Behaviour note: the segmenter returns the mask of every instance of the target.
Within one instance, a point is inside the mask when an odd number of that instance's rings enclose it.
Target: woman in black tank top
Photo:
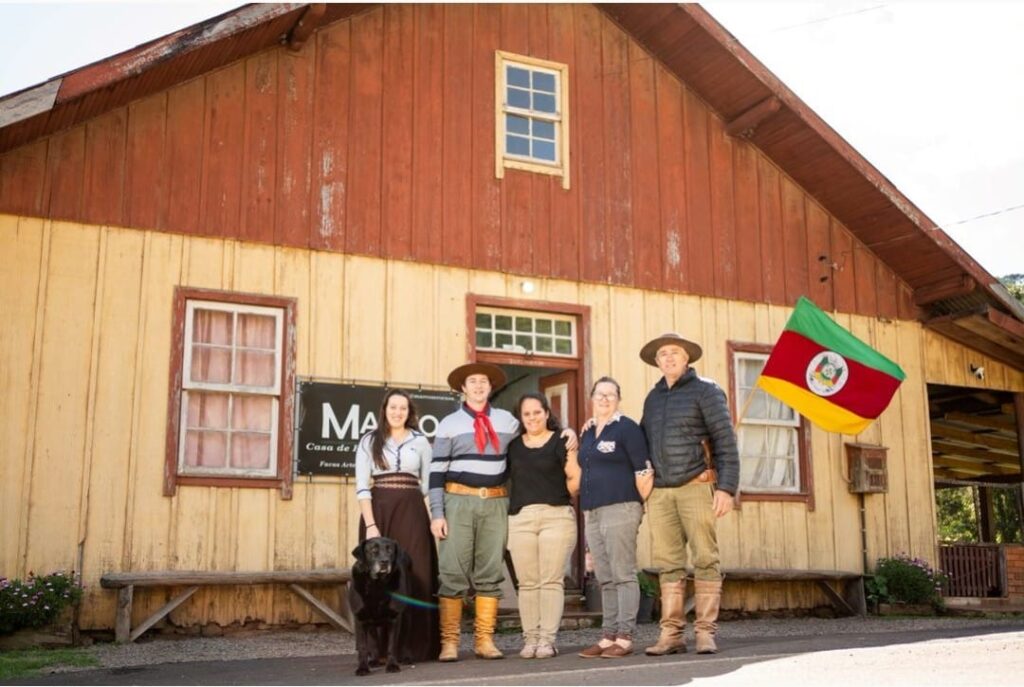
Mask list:
[[[555,640],[564,608],[564,573],[567,561],[576,543],[576,516],[570,500],[579,490],[580,471],[576,453],[567,449],[557,420],[552,417],[547,398],[541,393],[528,393],[518,400],[515,413],[520,422],[522,434],[509,444],[508,455],[511,486],[509,509],[509,546],[519,583],[519,607],[525,644],[520,654],[524,658],[548,658],[557,654]]]

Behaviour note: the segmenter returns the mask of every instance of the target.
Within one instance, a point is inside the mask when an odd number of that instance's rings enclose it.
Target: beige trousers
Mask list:
[[[714,487],[707,483],[697,483],[678,487],[654,488],[648,502],[648,520],[652,538],[652,565],[660,570],[660,582],[675,582],[686,577],[687,545],[689,545],[695,580],[721,581],[715,514],[713,508]]]
[[[518,513],[509,517],[509,547],[519,584],[518,597],[523,634],[527,643],[554,643],[564,609],[564,573],[567,560],[576,543],[577,531],[575,514],[571,506],[552,506],[534,503],[525,507]]]

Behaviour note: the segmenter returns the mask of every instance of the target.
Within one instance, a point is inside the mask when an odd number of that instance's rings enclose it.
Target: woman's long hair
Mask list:
[[[535,392],[527,392],[520,397],[516,404],[514,412],[514,416],[520,425],[520,435],[525,434],[526,429],[521,417],[521,409],[522,405],[526,400],[531,399],[537,400],[541,404],[543,409],[547,414],[547,419],[546,426],[548,430],[556,432],[561,432],[561,426],[558,420],[552,412],[547,398],[543,393]]]
[[[405,391],[398,389],[391,389],[385,395],[381,405],[378,417],[378,428],[372,432],[371,451],[371,456],[376,467],[382,470],[387,470],[389,466],[384,456],[384,446],[390,434],[391,430],[386,413],[389,402],[394,396],[400,396],[406,399],[408,404],[408,416],[405,423],[405,427],[411,430],[418,430],[418,419],[415,405],[410,395]]]

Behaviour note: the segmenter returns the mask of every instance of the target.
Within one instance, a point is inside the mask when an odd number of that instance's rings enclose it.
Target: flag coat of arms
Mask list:
[[[898,365],[869,346],[839,325],[809,300],[801,297],[766,363],[757,385],[827,431],[856,435],[873,422],[889,404],[905,375]]]

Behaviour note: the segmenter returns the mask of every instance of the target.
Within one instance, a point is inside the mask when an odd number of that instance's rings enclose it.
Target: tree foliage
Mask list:
[[[1024,274],[1019,273],[1002,276],[999,280],[1015,298],[1024,303]]]
[[[978,525],[974,499],[974,488],[967,486],[961,487],[936,489],[937,514],[939,539],[944,542],[978,542]]]
[[[979,542],[980,530],[978,510],[981,506],[977,487],[963,486],[936,489],[937,516],[939,539],[944,542]],[[992,538],[995,543],[1020,543],[1024,541],[1017,509],[1017,497],[1015,489],[991,489],[993,519],[992,526]]]

